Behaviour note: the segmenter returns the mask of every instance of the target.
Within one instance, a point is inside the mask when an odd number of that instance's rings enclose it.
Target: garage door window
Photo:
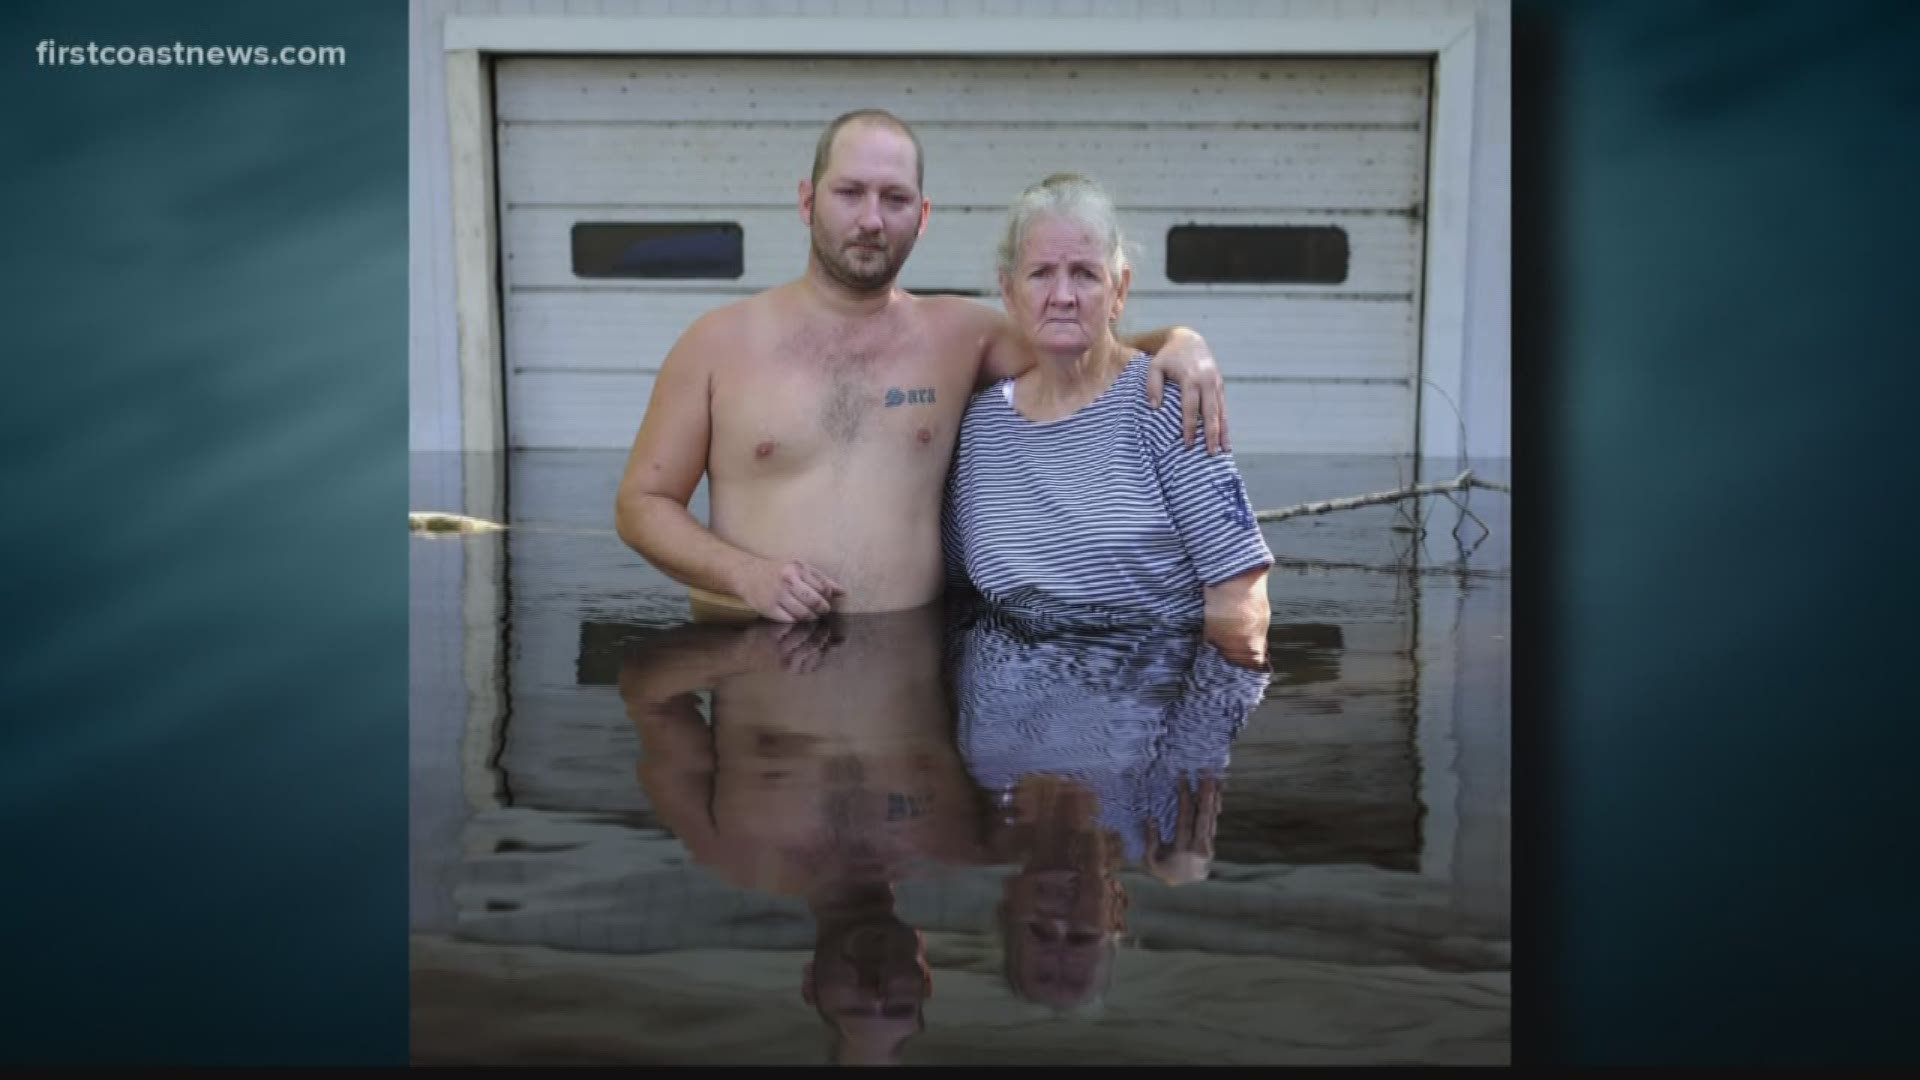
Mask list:
[[[1166,247],[1168,281],[1186,284],[1340,284],[1348,278],[1349,246],[1346,230],[1336,227],[1278,226],[1221,226],[1183,225],[1169,229]]]
[[[595,279],[739,279],[743,274],[743,230],[737,222],[642,223],[622,222],[579,222],[572,227],[571,244],[572,270],[577,277]]]

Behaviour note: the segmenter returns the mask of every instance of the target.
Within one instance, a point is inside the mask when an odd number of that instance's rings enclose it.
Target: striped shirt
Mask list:
[[[1069,417],[1045,422],[1030,421],[1014,410],[1011,379],[974,394],[963,418],[948,487],[942,534],[950,577],[965,581],[998,607],[1026,615],[1057,618],[1076,615],[1103,625],[1191,624],[1204,616],[1203,588],[1273,562],[1230,454],[1182,445],[1180,388],[1168,381],[1160,409],[1150,409],[1145,396],[1150,358],[1139,352],[1101,396]]]
[[[1166,629],[1079,630],[1049,627],[996,612],[980,611],[954,630],[948,645],[957,713],[956,742],[973,780],[995,797],[1011,791],[1024,776],[1046,775],[1075,779],[1101,800],[1101,825],[1121,838],[1129,861],[1145,857],[1149,821],[1163,840],[1176,835],[1180,791],[1206,777],[1225,778],[1234,742],[1266,695],[1271,675],[1234,665],[1195,632]]]

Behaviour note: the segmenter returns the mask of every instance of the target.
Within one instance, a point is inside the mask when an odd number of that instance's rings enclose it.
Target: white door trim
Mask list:
[[[1310,19],[1267,18],[1219,19],[1094,19],[1043,17],[671,17],[665,18],[447,16],[442,40],[446,49],[504,53],[579,54],[872,55],[1148,55],[1172,53],[1228,55],[1414,55],[1439,53],[1474,22],[1471,16],[1410,18]]]
[[[505,422],[502,302],[498,281],[500,238],[496,183],[491,60],[477,50],[457,50],[446,53],[446,67],[454,285],[462,449],[473,453],[507,450]]]
[[[494,187],[494,144],[489,58],[493,55],[722,55],[1157,56],[1426,56],[1434,59],[1418,407],[1410,442],[1425,458],[1450,459],[1460,451],[1460,427],[1453,404],[1466,400],[1468,246],[1477,30],[1474,16],[1341,19],[1150,19],[738,17],[654,18],[448,16],[442,32],[448,63],[448,96],[462,412],[462,445],[467,450],[505,449],[501,299],[498,288],[499,219]]]

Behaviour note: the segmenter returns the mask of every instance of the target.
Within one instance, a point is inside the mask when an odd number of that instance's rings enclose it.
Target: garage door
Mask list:
[[[1189,324],[1206,334],[1226,374],[1236,450],[1405,454],[1414,450],[1430,68],[1424,59],[1095,60],[526,58],[502,60],[495,68],[508,433],[516,448],[626,448],[639,425],[660,362],[678,335],[700,312],[799,275],[807,243],[794,203],[823,123],[850,108],[884,106],[913,123],[924,145],[932,222],[901,276],[909,290],[971,293],[997,306],[991,254],[1008,201],[1044,174],[1067,169],[1092,174],[1113,192],[1136,250],[1128,327]]]

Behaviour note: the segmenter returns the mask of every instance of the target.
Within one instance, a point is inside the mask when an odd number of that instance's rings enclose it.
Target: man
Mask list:
[[[943,489],[960,419],[972,391],[1032,366],[999,311],[960,297],[915,297],[895,287],[897,275],[928,222],[920,146],[910,127],[885,112],[866,109],[837,118],[820,139],[811,178],[799,184],[799,210],[812,238],[804,276],[700,316],[665,358],[618,490],[615,527],[623,541],[692,592],[697,616],[729,614],[788,622],[841,613],[917,608],[940,596],[945,575],[940,536]],[[1149,391],[1157,399],[1162,376],[1183,385],[1189,445],[1199,413],[1210,451],[1226,443],[1219,374],[1199,335],[1177,328],[1134,336],[1128,343],[1157,356]],[[703,473],[710,476],[710,524],[704,527],[686,509]]]

